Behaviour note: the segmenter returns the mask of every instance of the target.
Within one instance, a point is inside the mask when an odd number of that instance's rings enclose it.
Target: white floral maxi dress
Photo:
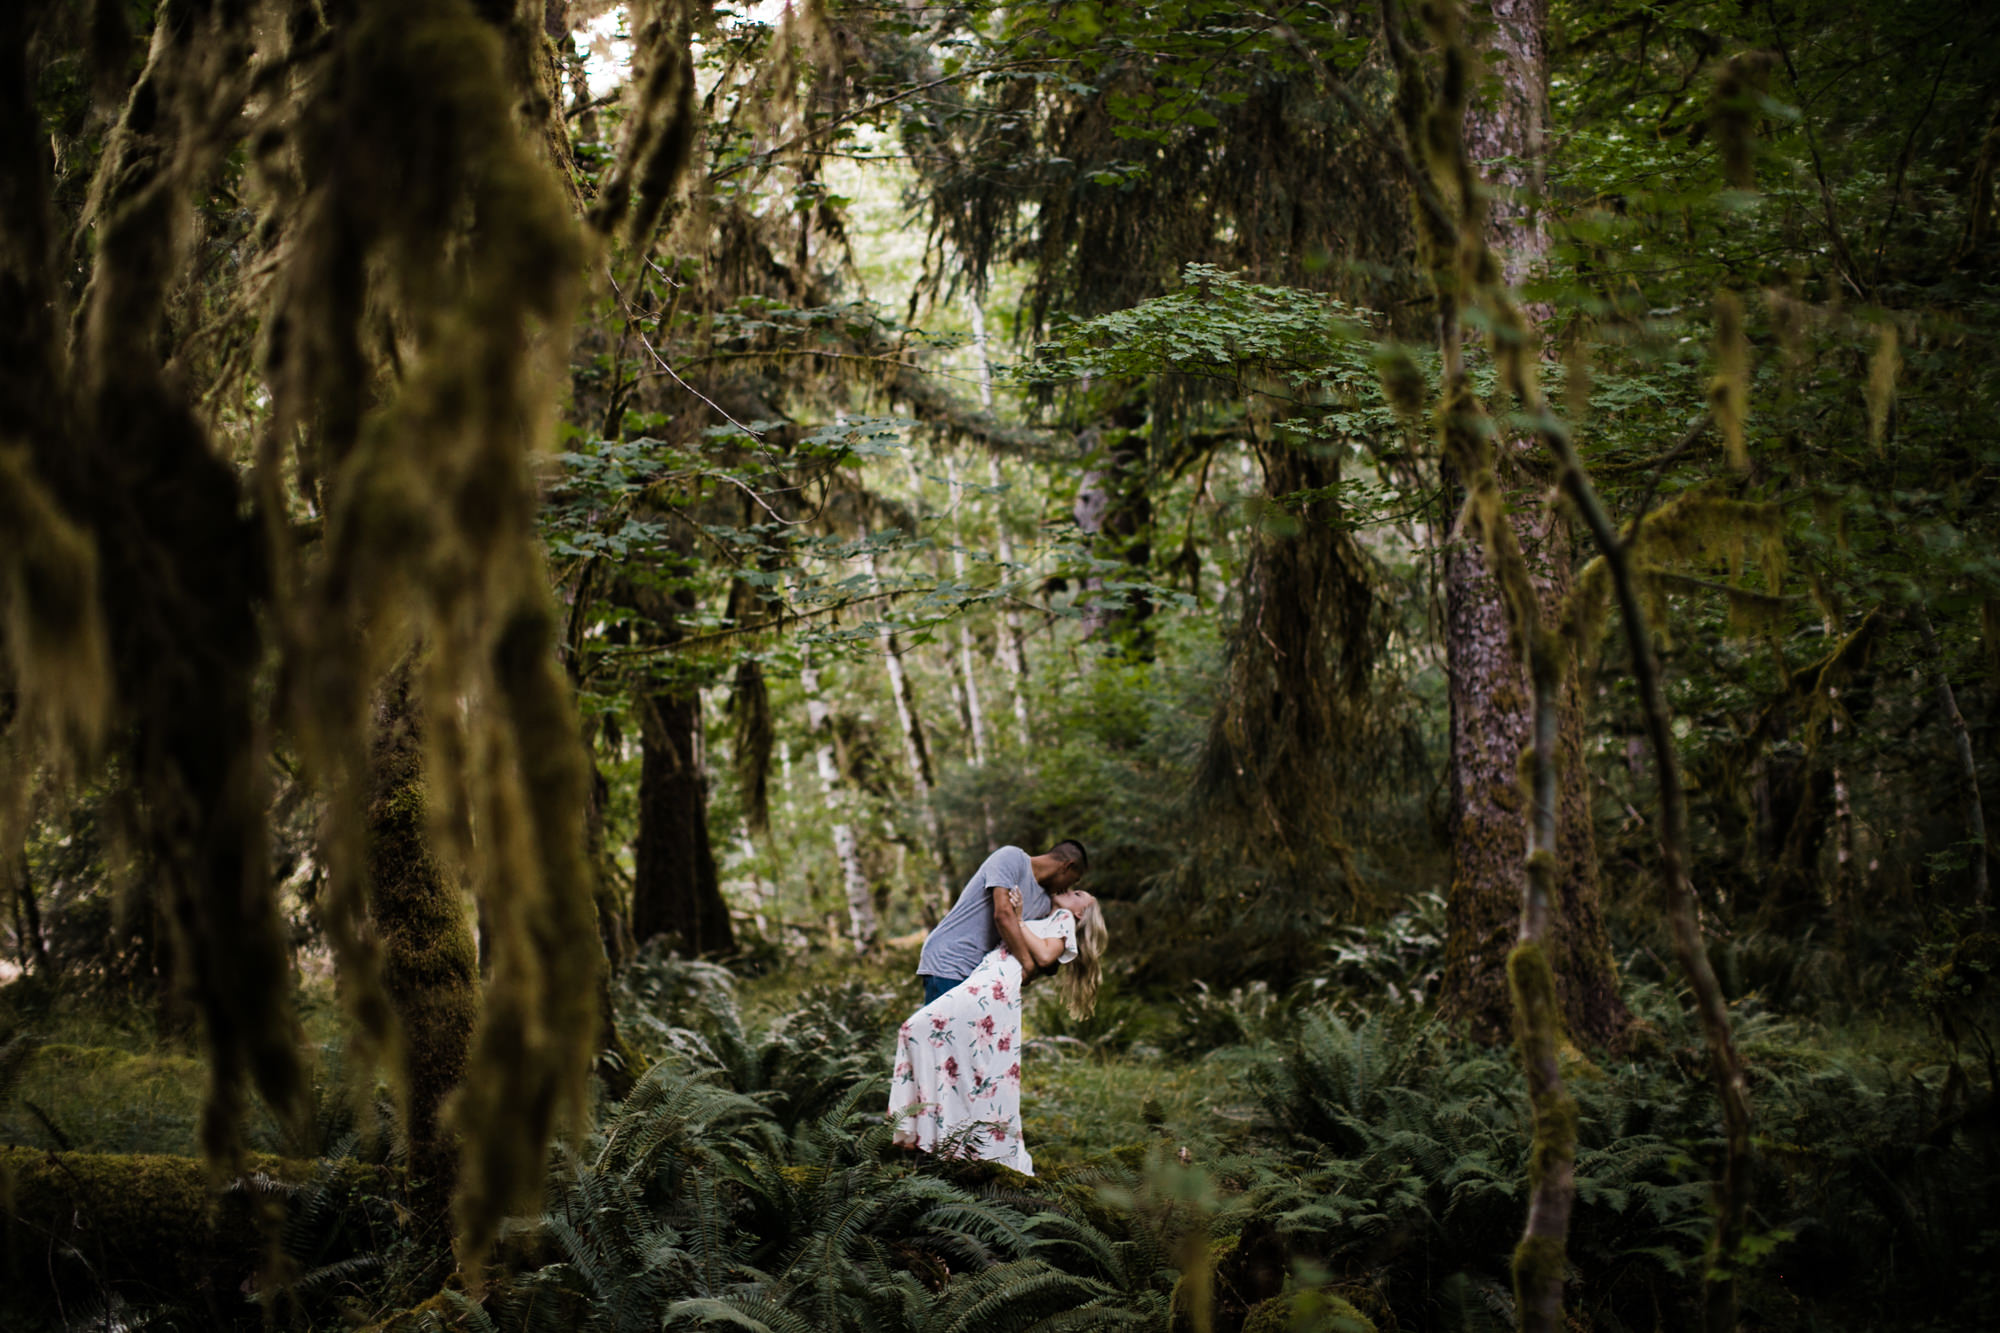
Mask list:
[[[1020,1050],[1022,1039],[1022,965],[1004,945],[988,952],[967,980],[913,1014],[901,1027],[888,1107],[900,1137],[913,1134],[920,1149],[992,1160],[1032,1176],[1033,1161],[1023,1141],[1020,1108]],[[1060,963],[1076,958],[1074,916],[1060,908],[1048,917],[1023,923],[1034,935],[1064,940]]]

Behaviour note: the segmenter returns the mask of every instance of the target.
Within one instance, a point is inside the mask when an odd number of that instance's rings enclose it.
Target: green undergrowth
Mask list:
[[[1511,1327],[1508,1267],[1525,1204],[1528,1111],[1513,1053],[1468,1045],[1407,998],[1364,1003],[1363,973],[1399,965],[1380,959],[1278,994],[1259,985],[1149,997],[1120,975],[1092,1022],[1069,1023],[1042,993],[1029,995],[1023,1114],[1039,1177],[902,1153],[887,1143],[885,1078],[895,1027],[918,1004],[911,960],[818,959],[753,976],[651,952],[626,969],[615,992],[621,1025],[649,1069],[623,1103],[599,1098],[589,1131],[556,1152],[544,1212],[511,1221],[480,1301],[437,1287],[439,1243],[397,1229],[393,1201],[377,1206],[365,1246],[294,1194],[286,1202],[291,1272],[341,1271],[273,1316],[281,1328],[374,1322],[390,1328],[819,1330],[1070,1327],[1195,1328],[1194,1305],[1209,1302],[1211,1333],[1284,1326],[1279,1312],[1365,1320],[1381,1331]],[[1769,1011],[1754,994],[1736,1005],[1737,1034],[1751,1072],[1759,1157],[1748,1247],[1738,1258],[1747,1318],[1770,1330],[1978,1327],[1996,1309],[2000,1238],[1989,1205],[2000,1185],[1993,1096],[1982,1069],[1924,1029],[1881,1020],[1832,1030]],[[1645,1059],[1568,1057],[1565,1070],[1581,1113],[1567,1299],[1574,1328],[1615,1331],[1694,1326],[1720,1134],[1697,1028],[1672,989],[1635,981],[1627,995],[1658,1038]],[[0,1123],[21,1147],[54,1147],[23,1106],[42,1096],[91,1136],[72,1147],[131,1151],[187,1143],[203,1071],[183,1053],[53,1043],[8,1049]],[[105,1301],[167,1315],[215,1305],[215,1293],[121,1292],[113,1282]],[[331,1161],[364,1150],[353,1135],[323,1148]]]
[[[198,1152],[198,1127],[209,1078],[191,1031],[161,1025],[149,1011],[97,995],[43,992],[39,987],[17,985],[0,991],[0,1146],[94,1153],[191,1155]],[[307,1055],[311,1115],[305,1128],[287,1133],[259,1101],[250,1103],[244,1141],[250,1151],[291,1156],[319,1152],[354,1127],[354,1098],[340,1057],[343,1044],[337,1001],[325,984],[308,984],[295,999]],[[372,1095],[385,1098],[388,1089],[378,1079]]]

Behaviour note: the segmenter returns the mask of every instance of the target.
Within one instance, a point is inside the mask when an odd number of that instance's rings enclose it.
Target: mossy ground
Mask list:
[[[22,1059],[0,1102],[0,1146],[110,1153],[194,1154],[208,1074],[192,1032],[161,1031],[150,1011],[128,1004],[84,997],[64,997],[30,1006],[0,1000],[0,1043],[22,1036],[37,1046]],[[337,1055],[343,1043],[338,1005],[329,984],[311,980],[298,991],[297,1003],[308,1046],[306,1065],[316,1098],[345,1097]],[[266,1108],[252,1098],[245,1140],[252,1152],[295,1152]]]

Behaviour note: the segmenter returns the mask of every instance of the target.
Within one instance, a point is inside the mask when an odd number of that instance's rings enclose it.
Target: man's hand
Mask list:
[[[1035,960],[1029,936],[1020,917],[1021,894],[1018,889],[1005,886],[994,886],[991,891],[993,918],[996,929],[1012,955],[1023,964],[1024,972],[1034,969]]]

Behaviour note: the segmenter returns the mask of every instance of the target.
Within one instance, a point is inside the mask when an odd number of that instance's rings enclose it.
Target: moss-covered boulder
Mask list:
[[[1378,1333],[1376,1324],[1345,1299],[1320,1289],[1308,1289],[1266,1299],[1250,1309],[1241,1327],[1241,1333]]]
[[[283,1219],[288,1206],[310,1199],[329,1234],[354,1222],[365,1197],[382,1195],[389,1183],[383,1169],[356,1162],[320,1163],[252,1155],[244,1175],[213,1189],[208,1166],[199,1158],[165,1155],[66,1153],[0,1148],[0,1217],[4,1217],[4,1268],[0,1268],[0,1324],[32,1326],[60,1306],[74,1307],[114,1295],[139,1306],[177,1306],[218,1326],[261,1323],[261,1312],[248,1296],[271,1251],[266,1225]]]

